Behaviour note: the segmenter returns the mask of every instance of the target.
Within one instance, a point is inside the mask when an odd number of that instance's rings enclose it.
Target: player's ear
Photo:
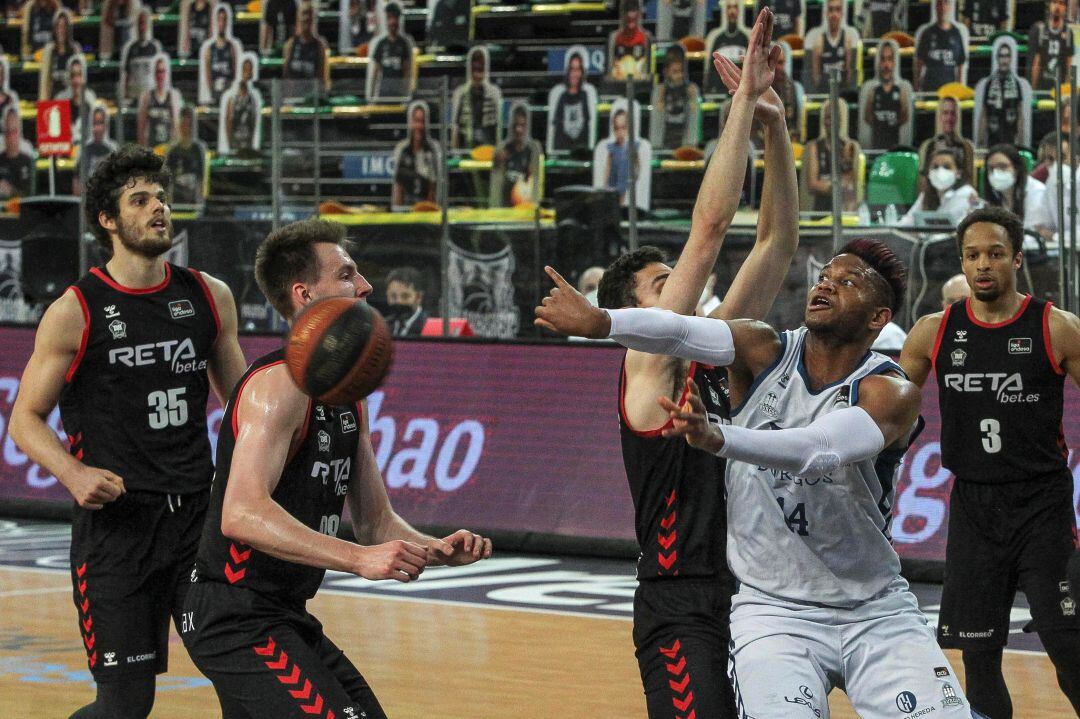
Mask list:
[[[299,311],[313,300],[307,285],[305,283],[297,282],[290,287],[290,296],[294,306]]]
[[[1013,265],[1014,269],[1018,269],[1022,266],[1023,260],[1023,251],[1018,251],[1020,252],[1016,252],[1013,258]]]
[[[116,218],[112,217],[104,211],[100,211],[98,217],[98,221],[100,225],[108,231],[112,232],[116,232],[118,227]]]
[[[890,322],[892,317],[892,310],[887,307],[877,307],[869,323],[870,329],[875,331],[880,330]]]

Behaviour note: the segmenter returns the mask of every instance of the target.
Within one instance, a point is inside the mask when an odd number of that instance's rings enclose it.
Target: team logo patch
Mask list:
[[[949,683],[945,683],[942,687],[943,698],[942,707],[945,708],[952,706],[962,706],[963,704],[962,700],[957,697],[954,689]]]
[[[897,707],[901,712],[908,713],[914,711],[918,705],[916,696],[911,691],[902,691],[896,696],[895,703]]]
[[[964,365],[967,355],[966,351],[958,348],[953,351],[950,356],[953,367],[962,366]]]
[[[1010,338],[1008,344],[1008,353],[1013,355],[1024,354],[1031,354],[1032,350],[1032,342],[1031,338]]]
[[[330,452],[330,436],[325,430],[320,430],[317,435],[318,441],[318,448],[320,452]]]
[[[949,676],[950,672],[948,667],[935,667],[934,670],[935,676],[940,678],[941,677]]]
[[[1063,616],[1076,616],[1076,603],[1071,597],[1067,597],[1060,602]]]
[[[956,330],[955,335],[954,341],[957,343],[966,343],[966,336],[969,332],[966,330]]]
[[[119,316],[119,313],[115,305],[109,305],[104,308],[105,312],[106,319],[111,319]]]
[[[775,418],[779,418],[780,414],[777,408],[778,397],[775,393],[769,392],[762,400],[759,406],[762,412]]]
[[[354,432],[358,429],[355,417],[352,412],[342,412],[339,416],[342,432],[346,433],[350,432]]]
[[[126,338],[126,324],[122,321],[118,320],[114,320],[107,326],[112,336],[112,339],[117,340]]]
[[[173,319],[178,319],[195,316],[195,311],[189,299],[183,299],[181,300],[173,301],[169,303],[170,314]]]

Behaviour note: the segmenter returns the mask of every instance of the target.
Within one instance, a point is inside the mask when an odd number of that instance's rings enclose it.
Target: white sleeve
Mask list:
[[[735,353],[732,335],[727,322],[711,318],[681,315],[671,311],[657,308],[626,308],[607,311],[611,321],[610,338],[630,349],[660,355],[673,356],[714,366],[728,366],[734,361]]]
[[[721,427],[726,442],[717,455],[784,471],[798,477],[813,478],[821,477],[840,467],[875,456],[884,448],[885,438],[877,424],[865,410],[856,406],[838,410],[820,417],[806,427],[776,430],[761,429],[757,430],[734,426]]]

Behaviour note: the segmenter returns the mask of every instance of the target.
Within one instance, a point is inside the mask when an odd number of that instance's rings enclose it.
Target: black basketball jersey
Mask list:
[[[915,55],[924,63],[924,73],[921,91],[933,91],[948,83],[956,80],[956,68],[966,62],[966,50],[960,30],[954,25],[944,30],[935,24],[921,31]]]
[[[1032,479],[1066,470],[1067,450],[1062,429],[1064,373],[1051,354],[1048,321],[1051,303],[1027,296],[1015,318],[992,326],[978,321],[971,312],[969,299],[946,308],[932,358],[938,383],[941,418],[942,464],[964,482],[1001,483]]]
[[[273,45],[279,47],[286,41],[295,28],[297,12],[297,3],[293,0],[269,0],[264,6],[263,19],[270,29]]]
[[[840,81],[842,85],[848,82],[845,59],[846,51],[845,43],[846,33],[841,30],[834,45],[826,31],[822,33],[821,67],[822,75],[820,90],[827,91],[828,87],[828,77],[831,69],[840,69]]]
[[[216,42],[211,45],[210,54],[210,84],[215,104],[219,101],[222,94],[232,83],[234,78],[234,65],[237,59],[234,44],[230,42],[220,45]]]
[[[1033,25],[1029,34],[1029,64],[1034,57],[1039,57],[1039,72],[1033,79],[1034,90],[1049,90],[1055,87],[1055,73],[1060,74],[1062,83],[1068,82],[1066,63],[1064,61],[1072,52],[1072,38],[1068,27],[1064,22],[1060,29],[1054,31],[1047,22],[1038,22]]]
[[[204,42],[211,37],[211,7],[208,1],[202,9],[197,8],[194,3],[191,7],[189,14],[189,33],[191,41],[191,48],[196,50],[201,47]]]
[[[554,150],[569,151],[589,147],[591,117],[589,112],[588,97],[584,90],[572,95],[568,90],[560,94],[556,104],[554,119]]]
[[[871,108],[875,122],[871,125],[872,149],[891,149],[899,144],[900,128],[901,91],[899,86],[893,85],[887,89],[884,84],[879,83],[873,90],[871,101]]]
[[[964,0],[964,15],[971,19],[971,33],[978,37],[987,37],[998,30],[1001,23],[1008,18],[1009,10],[1006,0]]]
[[[664,103],[664,123],[662,139],[662,148],[667,149],[675,149],[683,145],[689,118],[688,114],[690,110],[689,93],[689,85],[685,83],[675,86],[665,84]]]
[[[52,27],[54,11],[47,6],[43,7],[35,3],[31,6],[28,16],[29,27],[28,32],[28,38],[31,51],[39,50],[52,41]]]
[[[865,6],[869,17],[869,38],[879,38],[886,33],[894,29],[894,19],[895,3],[891,0],[870,0]]]
[[[691,35],[693,22],[696,5],[695,0],[673,0],[671,4],[671,39],[676,40]]]
[[[172,145],[167,152],[165,160],[173,179],[172,202],[177,205],[193,205],[202,201],[206,156],[206,147],[196,139],[188,148],[179,143]]]
[[[771,8],[774,14],[774,37],[778,38],[790,34],[796,33],[796,24],[801,17],[802,11],[802,0],[766,0],[758,3],[757,11],[766,6]]]
[[[520,151],[516,149],[513,141],[509,141],[504,144],[502,149],[506,153],[505,178],[503,185],[502,206],[507,207],[513,206],[513,200],[512,195],[515,183],[529,179],[532,162],[535,158],[534,153],[535,143],[530,140],[526,140]]]
[[[286,76],[295,79],[317,78],[321,76],[321,70],[323,58],[322,46],[317,39],[313,38],[306,42],[300,39],[296,39],[291,46],[291,52],[286,69]]]
[[[712,52],[719,52],[737,65],[741,65],[749,40],[749,35],[736,27],[719,33],[715,37],[712,45],[708,50],[707,58],[711,58],[707,64],[707,71],[703,74],[705,88],[704,92],[710,94],[727,94],[727,89],[719,75],[712,68]]]
[[[169,143],[173,139],[174,130],[173,97],[171,91],[166,92],[164,98],[159,100],[156,91],[150,91],[147,107],[147,130],[148,142],[152,146]]]
[[[68,79],[67,64],[69,60],[75,53],[69,46],[66,53],[62,48],[54,47],[51,57],[51,66],[50,70],[51,86],[51,93],[54,98],[68,87]]]
[[[1022,96],[1021,88],[1017,77],[1011,72],[1005,75],[995,72],[988,78],[981,101],[987,120],[987,145],[991,146],[1000,143],[1016,144],[1019,126]]]
[[[436,173],[435,169],[437,162],[435,148],[427,143],[419,150],[415,151],[410,142],[406,141],[401,149],[397,154],[397,164],[393,182],[401,184],[404,190],[403,204],[411,205],[421,201],[429,200],[432,187],[436,180]]]
[[[258,119],[258,109],[254,100],[254,96],[249,91],[244,93],[238,92],[232,96],[233,110],[232,133],[229,139],[229,146],[232,151],[253,149],[254,145],[255,126]]]
[[[0,190],[0,199],[6,199],[10,197],[30,195],[33,187],[34,173],[34,158],[25,152],[21,152],[10,158],[5,152],[0,151],[0,181],[10,184],[10,192],[5,188]]]
[[[72,287],[81,306],[86,323],[79,350],[68,372],[59,403],[62,423],[70,441],[72,454],[87,465],[108,469],[121,477],[127,489],[183,494],[207,490],[213,471],[206,421],[206,405],[209,388],[207,366],[220,326],[216,306],[200,272],[165,264],[165,278],[158,286],[142,289],[127,289],[113,280],[104,268],[94,268]]]
[[[689,446],[682,437],[664,438],[659,430],[643,432],[634,430],[627,421],[623,402],[625,397],[625,376],[621,373],[619,411],[622,452],[635,510],[635,529],[640,549],[637,574],[639,580],[671,577],[712,577],[728,573],[725,554],[726,540],[725,460],[709,453]],[[730,399],[723,371],[692,362],[686,372],[699,387],[710,421],[717,424],[730,424]]]
[[[352,474],[362,469],[353,465],[359,443],[361,420],[360,405],[329,405],[310,399],[300,439],[293,442],[278,484],[270,498],[308,528],[330,536],[336,536]],[[225,536],[221,530],[222,511],[238,429],[235,409],[247,381],[258,372],[284,363],[284,349],[263,356],[252,363],[234,391],[222,420],[217,449],[218,470],[215,474],[207,516],[196,560],[196,581],[213,581],[241,587],[290,602],[302,602],[314,596],[326,570],[279,559]]]

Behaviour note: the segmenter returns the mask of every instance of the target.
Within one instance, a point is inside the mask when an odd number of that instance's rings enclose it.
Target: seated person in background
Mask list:
[[[123,48],[132,38],[137,16],[141,8],[139,0],[105,0],[102,6],[98,52],[98,60],[106,60],[111,59],[118,48]]]
[[[387,308],[386,318],[394,337],[411,336],[419,336],[429,316],[423,309],[424,289],[423,275],[413,267],[405,266],[391,270],[388,274],[386,294]]]
[[[586,81],[587,60],[584,47],[576,46],[568,51],[565,58],[566,68],[564,81],[551,89],[548,96],[548,113],[547,150],[549,154],[588,151],[595,145],[597,133],[597,93],[595,87]]]
[[[811,93],[827,93],[829,89],[829,72],[833,69],[840,69],[840,86],[841,90],[853,87],[856,80],[855,66],[857,47],[859,40],[858,32],[845,21],[845,0],[825,0],[822,25],[806,33],[806,49],[810,59],[807,80]]]
[[[317,33],[315,4],[306,0],[299,7],[294,33],[286,42],[283,49],[283,77],[288,80],[318,79],[325,93],[330,91],[330,75],[328,62],[329,52],[328,43]]]
[[[1029,175],[1034,179],[1046,184],[1051,173],[1055,171],[1055,165],[1057,161],[1058,147],[1057,136],[1056,132],[1049,132],[1042,138],[1037,149],[1036,166]],[[1066,167],[1070,163],[1069,139],[1063,136],[1061,144],[1064,152]]]
[[[166,150],[165,163],[173,179],[171,200],[173,205],[182,206],[198,206],[204,204],[204,181],[206,176],[207,146],[195,136],[196,121],[195,108],[186,104],[180,109],[178,139]]]
[[[609,37],[608,48],[608,76],[609,80],[622,81],[628,79],[643,79],[649,77],[649,66],[651,50],[653,42],[651,34],[641,26],[642,12],[639,0],[620,0],[620,25]]]
[[[947,309],[950,305],[967,298],[971,296],[971,290],[964,273],[958,273],[950,278],[943,284],[941,289],[942,301],[942,309]]]
[[[964,138],[960,135],[961,121],[961,109],[958,101],[951,97],[946,97],[939,100],[936,115],[936,134],[922,143],[919,150],[920,167],[926,168],[930,160],[930,154],[936,150],[946,148],[956,149],[961,154],[961,162],[968,177],[974,177],[974,162],[975,156],[974,147],[970,140]]]
[[[802,0],[759,0],[755,7],[755,16],[764,7],[769,7],[774,14],[773,38],[780,39],[787,35],[796,35],[802,37],[804,33],[804,14],[805,10]]]
[[[10,88],[9,79],[10,76],[8,58],[0,51],[0,118],[2,118],[8,107],[13,105],[17,110],[19,106],[19,95]]]
[[[407,137],[396,145],[394,153],[396,167],[393,181],[391,203],[393,208],[410,208],[418,202],[437,202],[438,165],[441,160],[441,149],[438,143],[428,135],[428,105],[422,101],[416,101],[410,105],[407,113],[408,123]]]
[[[696,146],[700,145],[699,112],[699,94],[697,86],[689,80],[684,51],[681,45],[668,46],[665,56],[663,77],[653,88],[651,104],[652,108],[650,120],[650,139],[654,147],[673,150],[683,146]]]
[[[178,31],[178,57],[187,58],[198,51],[206,40],[210,39],[212,35],[212,21],[217,0],[182,0],[180,8],[180,17]]]
[[[1028,32],[1028,80],[1035,91],[1049,91],[1055,88],[1055,76],[1059,76],[1062,84],[1069,83],[1072,52],[1072,35],[1066,20],[1066,0],[1048,0],[1045,20],[1034,23]]]
[[[175,139],[179,122],[179,112],[183,103],[180,94],[171,84],[171,73],[168,56],[162,53],[155,56],[153,66],[154,87],[142,93],[138,102],[136,135],[138,144],[150,147],[168,144]]]
[[[276,49],[281,48],[289,37],[293,34],[296,26],[298,7],[297,0],[267,0],[263,3],[260,21],[259,50],[264,54],[271,53]]]
[[[398,99],[411,97],[413,90],[413,52],[415,44],[412,38],[401,29],[401,6],[396,2],[389,2],[385,8],[385,33],[372,41],[368,64],[367,91],[369,100]]]
[[[543,151],[540,143],[529,135],[530,117],[527,104],[521,100],[511,105],[509,135],[494,157],[491,187],[491,207],[512,207],[522,204],[538,204],[540,199],[541,164],[543,160]]]
[[[1010,14],[1010,0],[964,0],[961,9],[961,22],[966,26],[973,37],[988,37],[995,32],[1012,29],[1012,18]]]
[[[1021,78],[1016,71],[1016,42],[1012,37],[1002,36],[995,40],[992,50],[994,57],[994,71],[978,83],[975,92],[976,101],[975,140],[976,146],[980,148],[1001,144],[1028,145],[1031,125],[1031,88],[1027,81]]]
[[[908,32],[908,0],[857,0],[855,14],[858,28],[863,38],[870,39],[879,38],[891,31]]]
[[[91,109],[97,101],[97,95],[86,85],[86,60],[82,54],[77,54],[68,59],[67,68],[67,87],[56,95],[56,99],[69,101],[70,105],[73,141],[77,143],[82,142],[84,138],[84,130],[88,133],[88,126],[84,126],[83,118],[88,118]]]
[[[120,58],[121,74],[121,85],[124,89],[125,99],[136,99],[145,91],[153,88],[154,84],[153,70],[155,57],[163,52],[161,43],[153,37],[152,14],[145,8],[138,13],[137,36],[124,45]]]
[[[941,86],[953,82],[964,82],[966,74],[968,38],[967,28],[957,24],[954,19],[954,0],[934,0],[934,10],[931,22],[920,27],[915,35],[914,84],[916,92],[936,92]]]
[[[864,85],[860,93],[859,108],[860,122],[860,141],[865,148],[876,150],[890,150],[899,145],[911,144],[911,121],[913,114],[913,90],[910,84],[899,76],[899,48],[895,41],[889,40],[880,42],[875,59],[875,78]]]
[[[248,155],[258,152],[261,144],[261,111],[263,104],[261,94],[255,84],[257,78],[258,58],[254,53],[246,52],[241,57],[239,74],[230,88],[222,97],[220,109],[218,152],[222,154]]]
[[[578,280],[577,288],[589,301],[594,306],[598,306],[597,297],[598,287],[606,268],[599,266],[592,266],[583,271]]]
[[[354,55],[359,47],[369,44],[372,39],[379,34],[379,16],[377,10],[377,0],[342,0],[342,5],[348,5],[342,8],[339,26],[339,42],[338,53],[344,55]]]
[[[784,106],[786,123],[790,137],[793,142],[802,142],[803,131],[801,127],[804,97],[803,85],[792,77],[793,60],[791,47],[785,42],[781,41],[776,43],[781,49],[783,53],[783,62],[778,64],[775,70],[772,88],[782,100]]]
[[[831,144],[829,132],[832,124],[830,102],[822,105],[819,137],[807,144],[803,159],[803,171],[810,200],[809,210],[830,212],[832,208]],[[858,204],[856,170],[861,150],[858,144],[848,136],[848,104],[841,99],[840,106],[839,136],[841,152],[838,164],[841,174],[841,198],[843,211],[854,211]]]
[[[68,75],[68,63],[71,58],[80,54],[80,48],[72,38],[71,27],[72,20],[70,10],[61,7],[54,15],[50,40],[44,47],[42,51],[41,66],[39,72],[38,99],[42,100],[55,98],[67,87]]]
[[[724,13],[722,23],[708,34],[705,42],[704,67],[704,92],[709,95],[722,94],[727,96],[727,88],[713,68],[713,53],[718,52],[738,65],[742,63],[749,41],[749,33],[743,22],[743,8],[740,0],[723,0]]]
[[[986,176],[982,197],[986,205],[1003,207],[1013,212],[1023,221],[1025,228],[1034,228],[1036,214],[1033,210],[1042,204],[1045,185],[1029,176],[1026,162],[1014,145],[1000,144],[989,149],[985,160]]]
[[[929,165],[924,167],[924,173],[926,177],[925,189],[921,192],[912,206],[899,222],[899,226],[913,226],[916,220],[916,213],[939,212],[949,216],[953,227],[957,226],[969,212],[980,205],[977,191],[971,184],[971,177],[967,174],[959,152],[951,148],[937,149],[931,154]]]
[[[35,53],[45,47],[52,39],[52,30],[55,13],[61,8],[58,0],[27,0],[22,6],[21,15],[22,24],[21,33],[21,48],[20,57],[24,62],[33,60]]]
[[[469,149],[483,145],[495,145],[499,134],[502,103],[502,91],[489,80],[489,55],[486,47],[476,46],[470,50],[467,57],[468,79],[454,90],[451,104],[452,110],[451,147],[456,149],[465,148]]]
[[[104,104],[98,102],[93,105],[89,114],[90,122],[90,137],[80,148],[78,160],[76,166],[77,171],[73,180],[73,194],[78,196],[82,194],[82,178],[89,178],[100,163],[119,148],[118,144],[109,137],[109,121],[108,110]]]
[[[227,3],[222,2],[217,5],[214,12],[214,36],[202,44],[199,53],[200,58],[199,75],[199,93],[198,100],[200,104],[217,106],[226,90],[230,87],[237,77],[242,50],[240,43],[232,37],[232,9]]]
[[[22,138],[21,122],[17,108],[9,108],[3,117],[4,147],[0,157],[0,200],[32,195],[35,181],[35,153],[31,144]]]

